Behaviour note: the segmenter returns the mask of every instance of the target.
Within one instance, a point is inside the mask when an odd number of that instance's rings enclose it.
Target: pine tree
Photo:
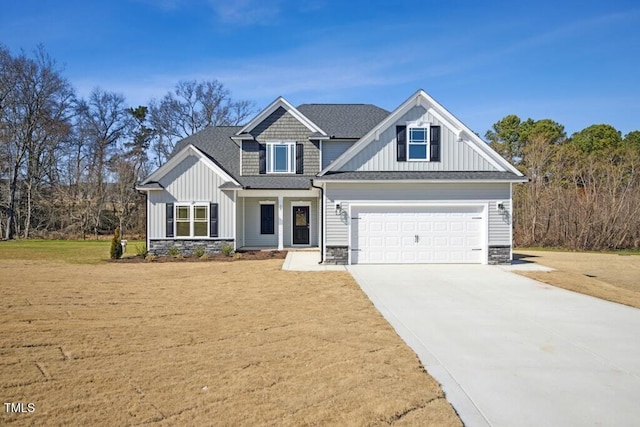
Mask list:
[[[121,258],[123,250],[122,249],[120,234],[120,226],[116,227],[114,233],[114,237],[112,238],[111,245],[110,253],[111,259],[117,259]]]

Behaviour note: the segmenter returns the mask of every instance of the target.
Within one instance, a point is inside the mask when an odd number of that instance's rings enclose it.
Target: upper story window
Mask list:
[[[275,142],[273,143],[267,143],[266,150],[266,173],[296,173],[296,142]]]
[[[435,125],[420,120],[413,122],[409,122],[405,125],[396,125],[396,153],[398,162],[413,161],[422,161],[439,162],[441,149],[441,126]]]
[[[429,126],[424,126],[416,127],[410,126],[407,128],[408,132],[408,160],[429,160]]]

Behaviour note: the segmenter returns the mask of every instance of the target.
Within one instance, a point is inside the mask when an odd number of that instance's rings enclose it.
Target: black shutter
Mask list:
[[[441,135],[441,130],[440,126],[431,126],[430,129],[430,161],[440,161],[440,152],[441,140],[440,133]]]
[[[174,237],[174,204],[172,203],[167,203],[166,206],[166,237],[168,238],[170,237]]]
[[[218,204],[216,203],[210,203],[210,237],[218,237]]]
[[[396,126],[397,156],[397,161],[402,161],[402,162],[406,161],[407,144],[406,139],[406,126]]]
[[[304,154],[304,145],[301,143],[297,143],[296,146],[296,174],[303,174]]]
[[[264,144],[259,144],[259,174],[266,174],[267,167],[266,162],[266,145]]]

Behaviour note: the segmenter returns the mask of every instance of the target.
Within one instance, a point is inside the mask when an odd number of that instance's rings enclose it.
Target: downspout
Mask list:
[[[322,264],[324,255],[323,250],[324,246],[323,237],[324,220],[325,212],[323,204],[324,198],[324,189],[315,185],[313,179],[311,179],[311,186],[320,190],[321,194],[320,199],[320,210],[322,214],[320,216],[319,242],[320,252],[320,260],[318,264]]]

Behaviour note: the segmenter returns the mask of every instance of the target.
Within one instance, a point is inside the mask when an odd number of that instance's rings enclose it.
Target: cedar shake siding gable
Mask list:
[[[317,174],[320,170],[320,147],[318,141],[310,141],[309,137],[313,134],[310,130],[283,107],[279,107],[249,132],[255,139],[242,141],[242,176],[260,175],[265,173],[265,164],[261,165],[261,149],[267,142],[278,141],[295,142],[302,147],[296,147],[296,151],[302,153],[303,163],[296,166],[296,170],[302,169],[301,174],[311,176]]]

